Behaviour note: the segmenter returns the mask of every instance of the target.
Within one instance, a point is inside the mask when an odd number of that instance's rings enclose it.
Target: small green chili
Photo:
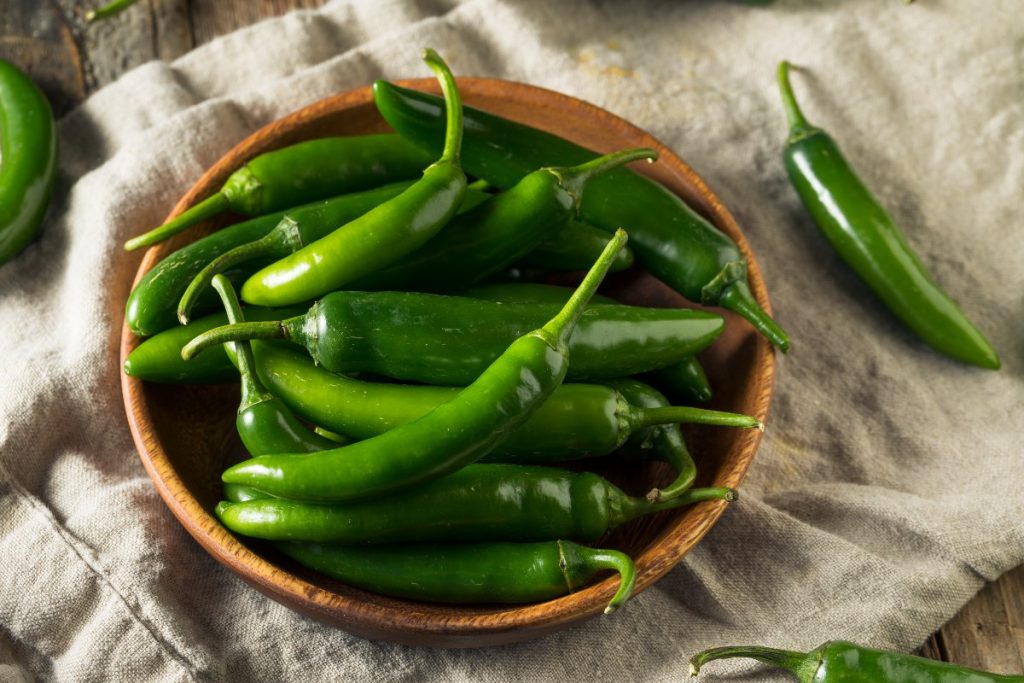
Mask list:
[[[225,526],[237,533],[262,539],[331,542],[349,544],[430,541],[536,541],[566,539],[594,541],[615,527],[638,517],[709,500],[735,501],[737,492],[728,488],[691,489],[663,503],[630,496],[597,474],[546,467],[495,464],[474,464],[406,492],[369,501],[339,505],[314,504],[269,497],[239,503],[221,502],[215,511]]]
[[[630,597],[635,581],[635,570],[630,557],[616,550],[592,549],[566,541],[538,543],[484,543],[347,546],[310,543],[282,542],[276,545],[283,552],[304,565],[346,583],[382,594],[430,602],[459,603],[531,603],[563,596],[585,585],[599,572],[609,570],[619,572],[619,588],[605,609],[606,614],[614,611]]]
[[[793,673],[801,683],[1023,683],[1024,676],[991,674],[949,663],[862,647],[846,641],[829,641],[807,653],[782,650],[758,646],[734,646],[717,648],[701,652],[690,659],[690,675],[696,676],[705,662],[732,657],[747,657],[785,669]]]
[[[851,168],[831,136],[808,123],[795,100],[788,78],[789,64],[783,61],[778,67],[778,81],[791,131],[783,155],[789,177],[805,207],[839,255],[882,300],[886,306],[927,344],[955,359],[989,369],[1000,368],[998,355],[984,336],[966,317],[953,300],[935,283],[894,222]]]

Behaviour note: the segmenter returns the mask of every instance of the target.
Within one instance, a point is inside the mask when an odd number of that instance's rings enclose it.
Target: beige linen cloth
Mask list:
[[[1024,174],[1024,16],[1019,0],[923,0],[908,7],[894,0],[780,0],[766,9],[725,2],[563,2],[495,0],[336,1],[317,11],[296,12],[227,35],[173,62],[145,64],[99,92],[61,122],[61,170],[53,209],[40,239],[0,271],[0,325],[4,348],[0,408],[0,672],[1,679],[221,681],[293,680],[680,681],[686,676],[686,658],[700,648],[747,641],[805,650],[834,636],[909,652],[987,582],[1024,561],[1024,234],[1020,220]],[[123,239],[157,223],[209,165],[259,126],[325,96],[385,78],[427,76],[418,48],[435,45],[460,75],[487,75],[536,84],[589,100],[649,130],[693,165],[738,217],[761,263],[779,320],[793,336],[793,351],[782,360],[768,431],[739,501],[678,568],[618,612],[532,643],[473,651],[419,649],[363,640],[296,615],[254,591],[207,556],[167,511],[141,467],[128,432],[119,388],[117,346],[126,296],[140,257],[120,250]],[[830,130],[906,232],[927,266],[992,340],[1005,361],[1000,372],[978,370],[944,359],[914,339],[839,260],[802,211],[779,163],[785,126],[773,78],[782,57],[809,69],[793,76],[809,118]],[[787,680],[749,663],[725,663],[707,670],[706,680]]]

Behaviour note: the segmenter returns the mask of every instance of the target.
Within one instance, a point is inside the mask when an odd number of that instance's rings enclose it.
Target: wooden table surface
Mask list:
[[[83,100],[90,93],[117,78],[121,74],[152,59],[171,60],[217,36],[255,22],[293,9],[318,7],[326,0],[144,0],[116,18],[86,28],[82,20],[84,10],[94,5],[87,0],[0,0],[0,56],[25,69],[49,95],[58,117]],[[1020,567],[985,588],[921,648],[923,655],[1002,673],[1024,673],[1024,567]]]

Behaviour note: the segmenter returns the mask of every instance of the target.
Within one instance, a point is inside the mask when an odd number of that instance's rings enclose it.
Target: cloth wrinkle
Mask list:
[[[137,598],[130,599],[115,584],[109,573],[85,556],[90,554],[99,558],[99,553],[86,542],[76,537],[59,522],[48,507],[21,486],[6,467],[0,461],[0,475],[11,491],[54,531],[56,536],[70,552],[76,558],[113,594],[128,613],[151,636],[153,641],[169,656],[180,664],[189,674],[190,678],[195,679],[196,667],[160,634],[156,626],[133,607],[132,603],[139,603]]]

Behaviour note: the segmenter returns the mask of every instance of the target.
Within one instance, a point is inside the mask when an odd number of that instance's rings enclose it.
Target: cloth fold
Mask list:
[[[920,3],[782,0],[762,9],[727,2],[438,0],[337,1],[315,11],[296,11],[220,38],[171,63],[147,63],[97,93],[60,122],[61,166],[53,208],[39,239],[0,272],[0,317],[8,358],[0,405],[0,676],[83,681],[148,680],[683,680],[688,656],[704,647],[747,641],[805,650],[834,636],[903,651],[916,647],[988,581],[1024,561],[1023,497],[1024,371],[1024,243],[1018,234],[1024,174],[1024,31],[1015,0],[989,0],[983,12],[953,0]],[[679,567],[620,611],[531,643],[473,651],[434,650],[365,641],[299,616],[257,593],[210,559],[170,515],[151,486],[134,451],[121,404],[117,347],[125,302],[140,256],[121,251],[122,240],[156,224],[206,168],[256,128],[317,99],[383,78],[425,75],[419,47],[438,48],[459,75],[485,75],[527,82],[581,97],[632,121],[672,147],[706,179],[742,224],[765,273],[776,314],[795,342],[781,366],[767,433],[738,502]],[[779,161],[785,126],[773,79],[774,66],[785,57],[802,66],[793,79],[809,119],[830,131],[903,228],[924,262],[1001,352],[1005,368],[989,373],[948,361],[914,339],[846,268],[803,214]],[[721,663],[703,673],[705,680],[787,680],[748,663]]]

